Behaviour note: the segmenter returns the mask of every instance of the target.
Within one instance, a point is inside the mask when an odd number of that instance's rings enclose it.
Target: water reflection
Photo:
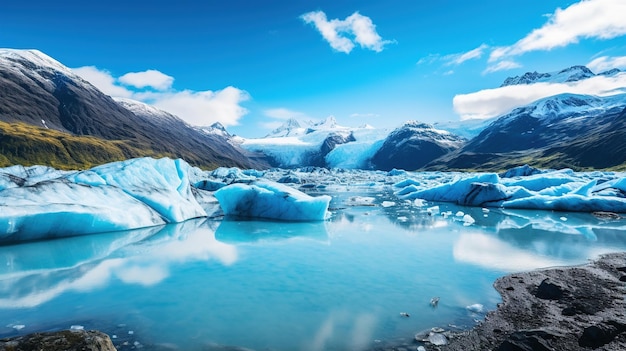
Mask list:
[[[221,242],[234,244],[243,243],[270,242],[275,242],[289,240],[299,240],[306,239],[318,241],[328,241],[327,222],[322,221],[310,222],[282,222],[258,220],[241,220],[225,219],[220,222],[215,232],[215,238]]]
[[[204,220],[192,220],[180,224],[115,233],[111,233],[0,247],[0,262],[6,262],[0,269],[0,308],[15,308],[34,307],[49,301],[62,294],[72,291],[86,292],[105,287],[113,279],[118,279],[127,284],[135,284],[149,286],[159,283],[170,276],[170,264],[192,261],[203,261],[214,259],[225,265],[230,265],[237,261],[237,250],[234,246],[215,240],[214,233]]]

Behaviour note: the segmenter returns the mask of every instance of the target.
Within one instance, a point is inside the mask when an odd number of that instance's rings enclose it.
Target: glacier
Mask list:
[[[376,171],[310,167],[286,170],[277,168],[260,171],[251,169],[223,168],[207,171],[189,165],[183,160],[138,158],[103,165],[80,171],[62,171],[42,166],[0,168],[0,243],[27,241],[148,227],[180,222],[199,217],[219,218],[229,216],[286,221],[322,221],[329,218],[331,203],[348,196],[357,200],[359,189],[383,193],[392,193],[398,206],[408,203],[425,210],[437,207],[439,203],[448,202],[463,206],[489,208],[542,210],[572,212],[603,212],[626,213],[626,172],[575,172],[571,170],[539,170],[531,172],[509,172],[501,176],[495,173]],[[375,201],[368,201],[371,206],[386,206]],[[280,184],[286,179],[298,180],[289,184]]]

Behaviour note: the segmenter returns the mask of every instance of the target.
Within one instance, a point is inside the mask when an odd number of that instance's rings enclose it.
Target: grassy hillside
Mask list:
[[[86,169],[101,164],[130,158],[147,156],[158,157],[176,157],[170,154],[158,153],[148,148],[141,148],[126,141],[113,141],[87,136],[77,136],[54,130],[41,128],[23,123],[10,123],[0,122],[0,167],[4,167],[17,164],[26,165],[47,165],[59,169]]]

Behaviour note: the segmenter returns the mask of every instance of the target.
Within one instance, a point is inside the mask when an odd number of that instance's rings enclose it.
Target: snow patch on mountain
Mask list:
[[[501,86],[501,87],[515,85],[541,83],[564,83],[577,81],[597,76],[590,69],[585,66],[577,65],[555,72],[546,73],[528,72],[521,76],[510,77],[505,80]]]

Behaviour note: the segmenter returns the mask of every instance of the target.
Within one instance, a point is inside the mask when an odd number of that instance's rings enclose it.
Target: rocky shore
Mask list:
[[[13,351],[39,351],[43,350],[48,351],[117,351],[108,335],[98,331],[70,330],[62,330],[64,331],[36,333],[5,339],[0,339],[0,350]]]
[[[483,322],[472,330],[449,335],[449,344],[437,346],[428,343],[423,346],[427,350],[458,351],[486,350],[507,351],[598,350],[626,350],[626,253],[607,254],[590,264],[573,267],[553,268],[509,275],[496,280],[494,286],[502,296],[503,301],[495,311],[489,313]]]

